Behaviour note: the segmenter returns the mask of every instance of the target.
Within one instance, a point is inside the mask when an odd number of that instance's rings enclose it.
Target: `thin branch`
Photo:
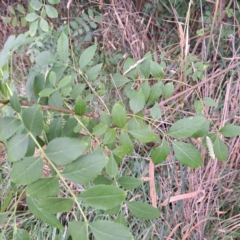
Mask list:
[[[55,111],[65,113],[67,113],[73,115],[77,115],[73,110],[65,109],[56,107],[49,105],[41,105],[42,110],[45,111],[50,111],[48,110]],[[35,104],[36,103],[29,102],[25,100],[20,100],[19,103],[23,106],[31,106]],[[83,115],[87,117],[94,118],[99,118],[99,115],[96,113],[92,113],[92,112],[90,113],[84,113]],[[4,104],[5,105],[9,103],[11,101],[7,99],[5,100],[0,100],[0,104]]]

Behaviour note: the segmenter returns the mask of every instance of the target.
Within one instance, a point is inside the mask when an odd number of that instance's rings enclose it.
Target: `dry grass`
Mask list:
[[[168,23],[164,26],[159,26],[153,16],[147,17],[140,12],[140,6],[128,0],[116,0],[107,5],[100,1],[89,1],[90,3],[99,4],[103,17],[101,28],[102,46],[110,55],[117,51],[127,53],[137,60],[141,59],[146,52],[150,50],[158,56],[162,50],[166,49],[166,57],[167,67],[164,81],[175,79],[176,94],[180,96],[165,105],[161,105],[162,109],[162,119],[153,123],[162,128],[176,121],[179,117],[192,115],[194,111],[193,104],[195,100],[201,100],[206,97],[210,97],[218,103],[218,108],[204,107],[204,114],[213,124],[211,128],[213,132],[219,129],[227,123],[240,125],[240,66],[227,72],[223,70],[240,61],[239,48],[235,48],[239,31],[239,21],[234,15],[231,21],[232,25],[230,27],[225,15],[217,19],[216,15],[218,11],[235,6],[239,6],[236,0],[231,1],[223,5],[224,1],[217,1],[211,5],[215,23],[212,31],[208,31],[202,38],[190,33],[196,30],[191,28],[191,24],[196,23],[191,19],[182,20],[176,13],[172,18],[174,23]],[[236,137],[231,139],[223,138],[229,149],[229,159],[224,163],[210,157],[207,151],[202,149],[201,154],[204,160],[201,168],[193,170],[185,167],[178,163],[172,154],[165,163],[150,167],[150,172],[147,163],[142,171],[142,177],[148,177],[151,183],[148,198],[152,200],[152,205],[157,199],[157,206],[161,209],[163,222],[153,223],[149,230],[151,237],[146,232],[146,239],[225,239],[240,239],[240,233],[234,237],[233,232],[240,232],[240,216],[239,211],[240,193],[240,138]],[[195,54],[198,59],[213,64],[203,72],[204,79],[213,78],[209,81],[201,85],[195,90],[182,95],[182,90],[200,82],[193,83],[190,77],[185,77],[184,68],[180,66],[186,61],[186,56]],[[232,28],[235,33],[230,40],[221,38],[222,30]],[[165,44],[174,32],[177,40],[172,46]],[[165,206],[160,206],[163,202],[172,197],[178,197],[178,201],[173,201]],[[202,143],[198,138],[194,143],[200,148]],[[206,38],[210,43],[210,52],[207,51]],[[123,166],[123,171],[129,171],[129,166]],[[204,24],[200,17],[196,24]],[[150,156],[144,156],[140,156],[148,161]],[[173,14],[178,11],[172,5]],[[171,32],[167,32],[170,27],[172,28]],[[157,30],[162,33],[156,35]],[[152,186],[155,181],[155,190]],[[224,57],[226,53],[231,56]],[[131,162],[130,157],[126,163]],[[192,13],[190,8],[187,13]],[[0,31],[6,31],[2,27]],[[3,36],[1,43],[5,41]],[[11,28],[6,30],[12,32]]]

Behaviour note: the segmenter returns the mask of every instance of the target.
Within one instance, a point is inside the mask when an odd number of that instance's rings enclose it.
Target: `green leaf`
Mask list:
[[[104,136],[103,143],[105,144],[109,144],[114,142],[116,138],[116,136],[117,134],[115,129],[111,128],[109,129],[108,129]]]
[[[95,221],[89,224],[89,226],[93,234],[96,239],[97,240],[134,240],[134,238],[128,228],[124,226],[121,224],[109,221],[101,220],[97,220],[99,221]]]
[[[1,213],[0,211],[0,225],[3,225],[7,220],[7,218],[10,213],[11,212],[5,212]],[[1,234],[0,236],[1,238]]]
[[[35,57],[36,62],[39,66],[44,67],[57,61],[56,60],[56,59],[54,55],[52,55],[54,54],[48,51],[44,51],[40,53]]]
[[[16,229],[18,230],[14,233],[13,240],[30,240],[30,236],[28,232],[26,230],[20,229]]]
[[[9,59],[10,55],[10,53],[8,49],[2,49],[0,52],[0,68],[1,68],[6,64]]]
[[[121,213],[120,212],[118,216],[115,221],[115,222],[121,224],[126,227],[127,227],[127,223],[125,219],[123,214]]]
[[[201,102],[198,100],[194,102],[194,107],[197,114],[203,113],[202,112],[203,106]]]
[[[99,64],[98,64],[90,68],[86,73],[87,76],[89,81],[93,81],[96,80],[100,72],[102,67],[102,63],[101,63]]]
[[[38,19],[40,16],[34,12],[32,13],[30,13],[26,15],[26,21],[31,22],[32,22]]]
[[[121,205],[118,205],[110,209],[108,209],[105,211],[108,215],[112,216],[118,213],[121,207],[119,206]]]
[[[173,146],[173,150],[178,161],[182,163],[182,164],[191,168],[196,168],[201,166],[202,162],[201,156],[198,150],[191,145],[187,143],[179,142],[175,141],[171,141]]]
[[[138,73],[139,67],[139,65],[134,65],[136,64],[136,60],[135,60],[131,58],[127,58],[127,59],[124,63],[123,70],[124,72],[128,71],[128,73],[126,75],[131,78],[134,79],[136,78]],[[131,69],[133,70],[130,70]]]
[[[55,138],[57,138],[61,137],[62,129],[62,118],[60,117],[55,119],[50,123],[49,129],[49,133],[48,131],[47,136],[48,142],[49,142]]]
[[[34,141],[31,137],[32,136],[28,136],[28,142],[27,153],[26,151],[25,157],[33,156],[33,153],[34,155],[36,145]]]
[[[156,78],[160,78],[161,80],[164,76],[164,72],[162,66],[157,63],[153,61],[150,62],[150,66],[151,74]]]
[[[132,96],[135,92],[135,90],[133,88],[134,86],[132,82],[131,82],[127,84],[126,85],[124,88],[124,92],[128,98],[131,98]]]
[[[136,113],[140,111],[144,108],[145,104],[145,96],[142,89],[139,89],[138,91],[134,93],[130,100],[129,105],[130,103],[130,107],[134,113]]]
[[[13,109],[17,112],[20,113],[21,111],[21,107],[18,96],[16,92],[13,92],[13,94],[10,98],[10,104]]]
[[[152,58],[151,52],[147,52],[144,56],[144,58],[146,58],[140,65],[140,69],[142,74],[143,74],[146,79],[148,79],[150,74],[150,65]]]
[[[222,140],[221,140],[218,136],[214,142],[213,147],[213,148],[215,155],[220,161],[225,162],[227,160],[228,156],[228,149],[227,147]]]
[[[16,132],[19,128],[21,124],[21,121],[19,119],[11,117],[4,117],[0,119],[0,140],[2,141],[6,140],[15,134]]]
[[[4,70],[2,74],[1,73],[2,77],[1,75],[2,80],[2,84],[6,84],[9,78],[9,72],[5,70]],[[10,101],[10,105],[11,103],[11,98],[15,95],[14,94],[16,94],[15,90],[13,93],[13,95],[12,97],[11,95]]]
[[[9,50],[11,50],[14,46],[18,45],[16,44],[17,42],[17,37],[16,39],[14,35],[10,35],[12,36],[9,36],[7,40],[4,44],[4,49]],[[2,69],[6,71],[8,69],[6,68]]]
[[[151,108],[150,112],[151,116],[155,119],[159,119],[161,116],[161,111],[158,103],[155,103],[153,107]]]
[[[75,221],[71,221],[69,224],[68,229],[70,234],[72,238],[72,240],[79,240],[79,239],[83,240],[87,240],[89,239],[88,236],[88,226],[85,222]]]
[[[60,3],[60,0],[49,0],[47,1],[51,4],[56,4]]]
[[[34,36],[36,33],[38,29],[39,24],[39,20],[35,21],[31,23],[30,24],[29,30],[30,34],[30,36]],[[36,58],[39,56],[35,57],[35,61],[36,59]],[[33,59],[34,59],[34,58],[32,55]]]
[[[120,87],[124,86],[124,85],[130,81],[129,79],[123,76],[118,73],[115,73],[113,76],[113,80],[117,88]]]
[[[18,20],[16,16],[14,16],[12,22],[12,26],[15,28],[17,26]]]
[[[134,177],[126,176],[124,176],[120,178],[117,181],[122,187],[128,190],[132,190],[138,187],[142,184],[142,180],[138,179]]]
[[[77,120],[74,118],[69,118],[66,122],[63,129],[62,136],[65,137],[76,137],[76,133],[74,131],[75,128],[78,124]]]
[[[240,126],[232,125],[226,125],[222,128],[221,128],[219,132],[225,137],[234,137],[240,135]]]
[[[116,177],[117,173],[118,175],[118,166],[114,158],[113,154],[111,154],[109,158],[108,162],[106,166],[106,171],[109,176],[113,178]]]
[[[209,131],[210,126],[210,122],[209,121],[205,121],[201,128],[199,129],[201,130],[199,130],[192,135],[193,139],[194,138],[204,137]]]
[[[150,86],[146,80],[141,86],[140,88],[142,89],[145,96],[145,101],[147,101],[150,95],[151,90]]]
[[[30,211],[34,216],[46,223],[61,230],[64,230],[64,227],[62,225],[54,215],[48,211],[46,211],[39,209],[37,200],[33,199],[29,197],[27,197],[27,204]]]
[[[156,164],[161,163],[166,160],[167,157],[170,153],[170,149],[166,140],[164,138],[161,145],[161,146],[158,147],[153,149],[151,153],[151,158],[153,163]]]
[[[43,129],[43,116],[41,108],[39,105],[33,105],[33,106],[26,108],[28,109],[23,109],[22,118],[23,122],[25,126],[28,130],[30,132],[33,134],[37,134],[36,135],[41,133]]]
[[[208,98],[203,98],[203,101],[206,106],[212,107],[216,107],[217,105],[217,104],[213,99],[206,97]]]
[[[131,154],[133,150],[133,146],[134,148],[132,141],[127,133],[123,131],[122,130],[119,138],[119,144],[122,145],[127,145],[129,150],[128,154]]]
[[[78,84],[74,85],[74,86],[70,96],[72,100],[73,99],[76,99],[82,92],[86,87],[86,84]]]
[[[115,125],[120,128],[122,128],[126,125],[127,121],[127,116],[125,108],[119,103],[115,103],[112,109],[112,120]]]
[[[68,86],[62,89],[61,92],[62,97],[66,97],[70,94],[72,90],[72,86],[70,85],[69,85]]]
[[[97,45],[93,45],[89,47],[85,50],[83,52],[80,57],[79,61],[80,69],[83,70],[90,62],[93,58],[95,54],[97,47]]]
[[[172,94],[174,90],[174,87],[172,82],[165,84],[163,88],[163,95],[165,99],[169,98]]]
[[[103,111],[100,113],[100,122],[103,123],[104,123],[110,127],[110,126],[112,122],[111,123],[111,119],[110,115]]]
[[[58,194],[59,192],[59,185],[58,178],[56,177],[50,177],[48,178],[42,178],[29,185],[28,185],[26,193],[27,193],[27,195],[33,198],[45,198],[53,196]]]
[[[137,113],[139,114],[134,116],[129,120],[128,125],[128,130],[132,130],[143,129],[147,128],[148,126],[144,121],[144,115],[141,113]]]
[[[12,19],[11,17],[4,17],[3,19],[3,23],[6,24],[10,23]]]
[[[27,185],[37,180],[41,177],[43,169],[43,162],[41,157],[26,157],[24,159],[13,164],[12,170],[10,176],[11,181],[17,184]]]
[[[117,156],[122,157],[126,155],[130,152],[130,149],[128,145],[120,145],[122,146],[118,146],[115,150],[114,148],[113,153]]]
[[[52,106],[59,108],[63,108],[63,98],[60,93],[59,91],[55,91],[49,98],[48,103],[51,107]]]
[[[69,39],[68,37],[64,32],[63,30],[57,42],[57,52],[58,56],[62,62],[67,62],[67,61],[69,54]]]
[[[66,76],[62,79],[61,79],[58,85],[58,88],[60,88],[64,87],[72,81],[72,76]]]
[[[159,210],[146,203],[134,201],[130,202],[126,202],[126,203],[128,207],[130,212],[135,216],[141,219],[145,219],[149,220],[158,218],[160,215],[160,214]]]
[[[96,136],[100,136],[104,134],[106,131],[108,127],[106,124],[101,123],[97,125],[93,128],[93,130],[92,134]]]
[[[47,32],[49,31],[49,27],[48,23],[45,19],[41,17],[40,20],[39,25],[42,30],[42,31]]]
[[[48,17],[53,18],[57,18],[58,17],[58,13],[56,9],[53,7],[49,5],[45,5],[46,13]]]
[[[93,187],[92,187],[79,195],[78,198],[86,204],[97,209],[107,210],[122,203],[126,197],[126,193],[121,189],[117,187],[113,186],[103,185],[97,185]]]
[[[112,183],[113,182],[109,179],[103,176],[100,175],[96,177],[93,181],[94,184],[97,185],[102,184],[107,185],[111,185]]]
[[[62,137],[60,138],[56,138],[51,141],[48,145],[45,151],[46,156],[53,162],[56,164],[61,165],[65,165],[72,162],[72,161],[76,159],[86,150],[87,146],[87,142],[77,139],[66,137]]]
[[[24,134],[17,134],[15,135],[7,141],[7,152],[8,150],[7,160],[10,162],[14,162],[18,161],[24,157],[27,151],[28,145],[28,135]]]
[[[34,10],[39,11],[41,8],[43,4],[38,0],[31,0],[30,4],[31,6]]]
[[[148,104],[150,104],[154,103],[154,102],[159,100],[159,99],[162,94],[163,89],[163,85],[162,82],[160,82],[156,83],[156,84],[152,86],[150,93],[149,100],[148,99]]]
[[[57,90],[56,89],[50,88],[46,88],[44,89],[41,91],[40,91],[38,95],[41,97],[48,97],[53,93]]]
[[[68,198],[50,197],[51,198],[46,198],[41,200],[38,205],[39,209],[47,211],[52,213],[67,212],[71,211],[72,207],[74,202],[73,199]]]
[[[82,184],[87,183],[95,178],[102,170],[106,165],[108,161],[108,157],[104,154],[102,149],[98,149],[93,152],[89,154],[82,156],[72,163],[67,166],[62,173],[62,176],[75,183],[77,183]]]
[[[78,96],[80,97],[77,97],[74,108],[74,112],[78,115],[82,116],[85,112],[87,107],[86,102],[81,98],[83,97]]]
[[[190,117],[181,119],[174,123],[167,133],[169,136],[177,138],[185,138],[190,137],[199,130],[200,130],[205,121],[206,121],[204,117],[200,116],[193,116],[195,117]]]
[[[8,11],[12,14],[15,15],[15,11],[12,6],[9,5],[8,7]]]
[[[156,135],[149,129],[137,129],[135,130],[130,130],[128,131],[130,135],[132,135],[135,139],[140,141],[141,142],[146,143],[151,142],[155,139]]]

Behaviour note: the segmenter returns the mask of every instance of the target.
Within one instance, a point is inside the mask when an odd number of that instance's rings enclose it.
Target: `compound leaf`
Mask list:
[[[142,184],[142,180],[138,179],[134,177],[126,176],[124,176],[122,177],[117,180],[120,185],[124,187],[123,188],[127,189],[128,190],[132,190],[138,187]]]
[[[201,166],[202,162],[201,156],[198,150],[191,145],[187,143],[172,141],[173,149],[176,157],[178,161],[182,163],[184,165],[192,168],[196,168]]]
[[[97,220],[99,221],[95,221],[89,224],[89,226],[93,234],[96,239],[97,240],[134,240],[134,238],[128,228],[124,226],[121,224],[109,221],[101,220]]]
[[[153,163],[156,164],[161,163],[166,160],[166,159],[170,152],[170,149],[166,140],[164,139],[163,138],[162,144],[158,147],[153,149],[151,153],[151,158]]]
[[[87,240],[89,239],[88,236],[88,225],[84,222],[77,221],[73,221],[69,223],[68,229],[70,234],[72,238],[72,240],[79,240],[79,239],[83,240]]]
[[[122,128],[126,125],[127,121],[127,116],[125,108],[119,103],[115,103],[112,109],[112,120],[114,124],[120,128]]]
[[[30,211],[33,215],[44,222],[49,224],[54,227],[55,227],[61,230],[64,230],[64,227],[62,225],[54,215],[48,211],[43,210],[39,209],[38,205],[38,201],[29,197],[27,197],[27,204]]]
[[[36,134],[36,135],[41,133],[43,129],[43,116],[41,108],[39,105],[34,105],[26,109],[23,109],[22,115],[22,119],[25,126],[32,134]]]
[[[191,136],[196,132],[201,129],[201,128],[205,121],[205,118],[201,116],[196,116],[192,117],[184,118],[180,120],[179,120],[173,124],[167,133],[169,136],[177,138],[186,138]]]
[[[240,126],[232,125],[226,125],[222,128],[221,128],[219,132],[225,137],[234,137],[240,135]]]
[[[130,212],[135,216],[141,219],[149,219],[149,220],[157,218],[160,216],[160,211],[159,213],[158,209],[157,209],[146,203],[134,201],[130,202],[128,202],[126,203],[128,207]]]
[[[228,149],[227,147],[222,140],[221,140],[218,136],[214,142],[213,147],[213,148],[215,155],[219,160],[225,162],[227,160],[228,156]]]
[[[56,138],[51,141],[48,145],[45,151],[46,156],[52,161],[56,164],[61,165],[65,165],[71,162],[79,157],[86,149],[88,144],[85,141],[77,139],[66,137],[62,137],[60,138]]]
[[[39,179],[41,177],[43,168],[43,162],[41,157],[26,157],[26,158],[13,164],[12,170],[10,176],[11,181],[17,184],[20,184],[25,185],[30,184],[35,181]]]
[[[38,205],[39,209],[47,211],[53,213],[63,212],[67,212],[71,211],[72,207],[74,202],[73,199],[68,198],[50,197],[51,198],[46,198],[41,200]]]
[[[117,187],[109,185],[97,185],[87,190],[78,196],[79,199],[88,205],[95,208],[105,210],[110,209],[122,203],[126,197],[126,193],[121,189]]]
[[[97,45],[93,45],[84,50],[80,57],[79,61],[80,69],[83,70],[90,62],[93,58],[95,54],[97,47]]]
[[[7,141],[7,149],[8,153],[7,158],[9,162],[15,162],[23,158],[25,155],[27,151],[28,147],[28,135],[24,134],[17,134],[15,135]]]
[[[107,164],[108,160],[107,156],[104,153],[102,149],[98,149],[93,152],[80,157],[65,168],[62,174],[63,177],[73,182],[81,184],[86,183],[87,183],[97,177],[97,176]]]
[[[51,177],[47,178],[42,178],[27,186],[27,195],[33,198],[44,198],[53,196],[58,194],[59,190],[59,185],[58,178],[54,177]]]

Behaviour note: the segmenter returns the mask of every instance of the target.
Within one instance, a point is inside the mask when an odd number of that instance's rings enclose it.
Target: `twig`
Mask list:
[[[73,115],[77,115],[73,110],[65,109],[56,107],[49,105],[41,105],[42,110],[45,111],[51,110],[54,111],[66,113]],[[29,102],[25,100],[20,100],[19,103],[23,106],[32,106],[36,103]],[[90,113],[84,113],[83,115],[87,117],[94,118],[99,118],[99,115],[96,113],[92,113],[92,112]],[[7,99],[5,100],[0,100],[0,104],[4,104],[5,105],[9,103],[11,101]]]

